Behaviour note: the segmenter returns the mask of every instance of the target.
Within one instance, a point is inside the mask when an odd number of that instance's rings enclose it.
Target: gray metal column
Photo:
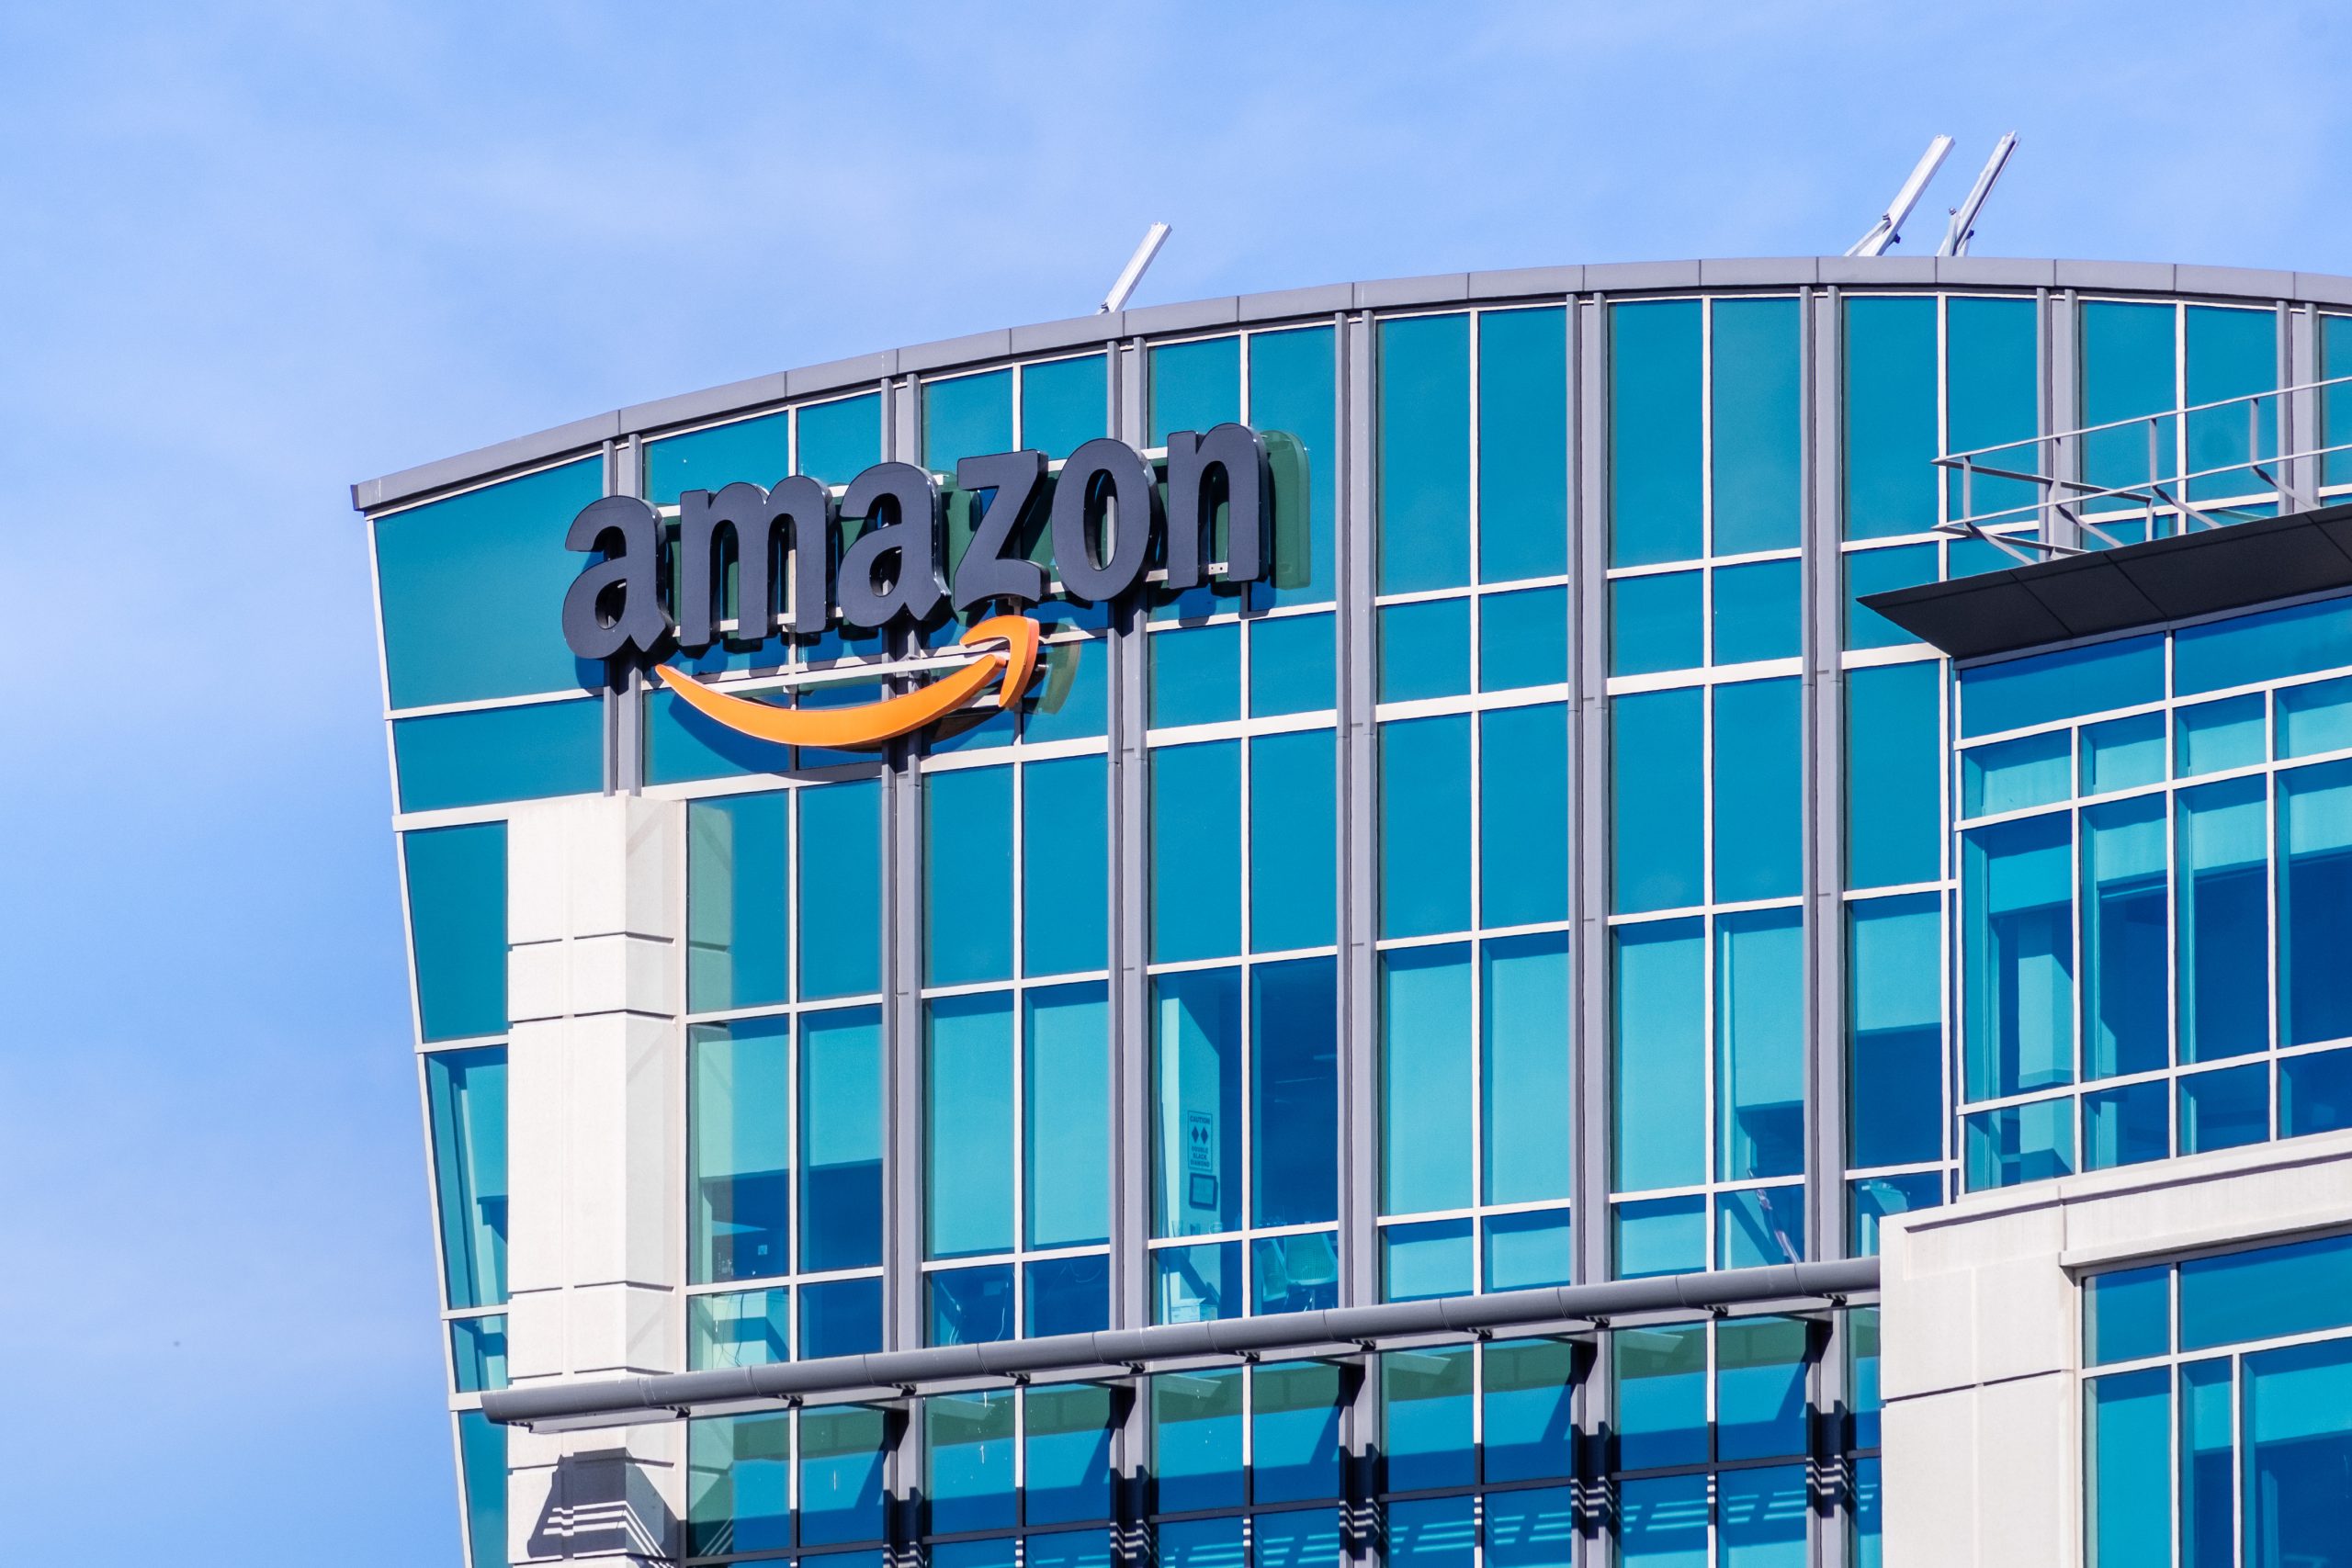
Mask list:
[[[1108,786],[1113,795],[1106,852],[1111,856],[1110,987],[1113,1063],[1112,1325],[1138,1328],[1151,1323],[1153,1283],[1149,1249],[1153,1141],[1150,1017],[1148,997],[1148,810],[1146,612],[1138,608],[1114,622],[1108,636]],[[1148,1450],[1150,1381],[1140,1377],[1111,1440],[1122,1521],[1114,1548],[1124,1563],[1142,1565],[1150,1560],[1148,1532],[1142,1525]],[[1139,447],[1147,436],[1146,349],[1136,340],[1110,346],[1108,432]]]
[[[2045,387],[2043,431],[2071,430],[2080,423],[2081,382],[2077,303],[2074,289],[2052,291],[2038,290]],[[2070,437],[2050,442],[2044,458],[2052,466],[2044,471],[2062,479],[2080,479],[2080,438]],[[2047,536],[2051,543],[2079,547],[2082,535],[2074,524],[2052,516]]]
[[[893,741],[884,776],[884,874],[888,896],[882,972],[886,1000],[884,1167],[886,1184],[883,1232],[886,1280],[884,1342],[887,1348],[914,1348],[924,1342],[922,1262],[922,802],[915,740]],[[882,383],[882,458],[920,452],[918,393],[910,379]]]

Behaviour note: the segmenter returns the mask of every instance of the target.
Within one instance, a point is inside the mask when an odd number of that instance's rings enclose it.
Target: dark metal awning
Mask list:
[[[1865,596],[1860,603],[1955,659],[1978,659],[2247,607],[2298,595],[2352,586],[2352,504],[2339,504]]]
[[[707,1415],[999,1386],[1046,1377],[1064,1381],[1194,1368],[1221,1361],[1361,1351],[1393,1344],[1483,1337],[1497,1332],[1577,1332],[1708,1313],[1791,1311],[1840,1304],[1878,1288],[1879,1260],[1868,1258],[1662,1276],[1657,1278],[1004,1341],[494,1391],[483,1395],[483,1411],[495,1422],[554,1430],[632,1425]]]

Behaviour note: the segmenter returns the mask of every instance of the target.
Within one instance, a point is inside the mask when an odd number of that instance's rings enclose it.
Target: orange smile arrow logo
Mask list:
[[[656,666],[659,678],[684,701],[714,722],[753,738],[780,744],[840,749],[870,746],[913,732],[967,705],[983,693],[1001,669],[1003,672],[996,705],[1008,709],[1023,695],[1035,676],[1039,639],[1038,624],[1024,616],[999,615],[979,622],[959,638],[960,646],[977,650],[979,656],[955,671],[915,690],[849,709],[787,709],[716,691],[666,665]]]

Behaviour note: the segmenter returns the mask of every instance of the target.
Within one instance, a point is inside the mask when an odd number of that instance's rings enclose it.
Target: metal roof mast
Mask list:
[[[1869,230],[1844,254],[1849,256],[1880,256],[1900,241],[1901,230],[1954,144],[1951,136],[1936,135],[1897,193]],[[1951,222],[1936,254],[1946,256],[1965,255],[1976,220],[2016,145],[2016,133],[2004,134],[1961,208],[1951,209]]]

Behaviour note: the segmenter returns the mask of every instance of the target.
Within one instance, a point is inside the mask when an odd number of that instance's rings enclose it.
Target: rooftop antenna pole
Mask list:
[[[1153,222],[1099,307],[1097,313],[1111,313],[1121,310],[1170,231],[1170,226],[1164,222]]]
[[[1862,237],[1844,254],[1849,256],[1878,256],[1899,240],[1901,230],[1923,191],[1953,145],[1952,137],[1938,134],[1933,140],[1891,203]]]
[[[1975,221],[2017,145],[2018,138],[2013,130],[2000,139],[1962,205],[1952,210],[1950,224],[1937,253],[1939,256],[1966,256]]]

